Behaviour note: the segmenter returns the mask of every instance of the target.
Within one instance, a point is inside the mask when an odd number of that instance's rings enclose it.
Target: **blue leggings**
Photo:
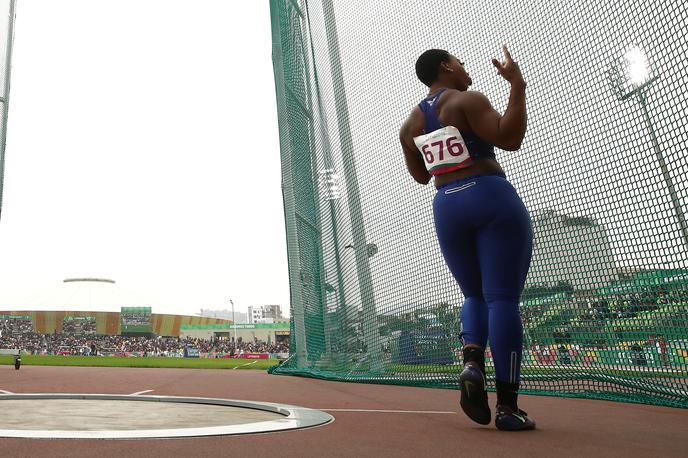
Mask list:
[[[461,315],[461,335],[464,345],[475,344],[485,348],[489,337],[492,355],[494,362],[496,379],[502,382],[519,383],[523,341],[523,332],[519,308],[519,302],[531,260],[533,235],[530,217],[526,208],[512,185],[501,175],[484,175],[457,180],[439,188],[433,202],[436,232],[444,258],[465,297]]]

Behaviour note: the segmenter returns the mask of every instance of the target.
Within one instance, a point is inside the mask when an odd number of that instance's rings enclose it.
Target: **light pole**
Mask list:
[[[230,299],[230,301],[232,308],[232,320],[233,324],[234,344],[236,348],[237,343],[236,328],[235,313],[234,308],[234,304],[232,299]]]
[[[636,96],[642,110],[645,122],[649,132],[655,154],[671,199],[672,206],[681,232],[684,253],[688,253],[688,226],[672,179],[663,156],[649,112],[647,105],[647,98],[644,90],[658,79],[659,75],[651,76],[651,68],[645,52],[639,46],[633,46],[627,50],[623,57],[613,62],[608,75],[611,83],[619,100],[626,100],[632,96]]]

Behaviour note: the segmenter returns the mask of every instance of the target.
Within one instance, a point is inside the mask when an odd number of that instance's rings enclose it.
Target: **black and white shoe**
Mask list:
[[[535,421],[531,419],[527,416],[527,413],[522,410],[515,411],[510,407],[503,405],[498,405],[496,411],[495,425],[499,430],[510,431],[532,430],[535,429],[536,425]]]

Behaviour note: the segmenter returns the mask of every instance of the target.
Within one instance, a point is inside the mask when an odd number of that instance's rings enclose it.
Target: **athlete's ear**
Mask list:
[[[450,65],[449,63],[443,62],[442,61],[441,67],[443,70],[450,73],[454,71],[453,70]]]

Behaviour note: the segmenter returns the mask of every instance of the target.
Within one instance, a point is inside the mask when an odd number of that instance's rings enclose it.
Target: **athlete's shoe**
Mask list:
[[[500,430],[509,431],[532,430],[536,427],[535,421],[531,419],[527,416],[527,413],[519,409],[517,412],[505,405],[497,405],[495,422],[495,426]]]
[[[491,410],[488,404],[485,375],[480,369],[477,363],[468,361],[465,366],[459,377],[460,389],[460,404],[463,410],[470,419],[480,424],[486,425],[490,423],[491,419]]]

